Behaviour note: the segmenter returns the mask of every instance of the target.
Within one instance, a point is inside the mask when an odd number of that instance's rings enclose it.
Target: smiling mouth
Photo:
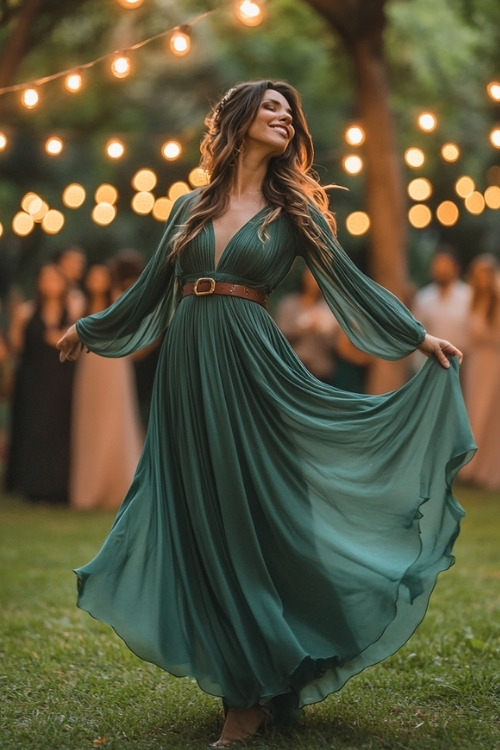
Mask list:
[[[281,125],[277,126],[271,126],[272,128],[273,129],[288,139],[290,136],[288,129],[284,126]]]

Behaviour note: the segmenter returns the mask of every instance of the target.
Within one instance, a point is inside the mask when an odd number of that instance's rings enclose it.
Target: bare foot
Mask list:
[[[262,707],[257,705],[247,709],[229,709],[227,713],[223,729],[220,738],[215,742],[210,744],[208,748],[230,748],[235,744],[243,741],[257,734],[269,717],[268,712]]]

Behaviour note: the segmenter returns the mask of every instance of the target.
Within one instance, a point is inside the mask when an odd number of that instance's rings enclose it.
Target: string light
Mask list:
[[[437,126],[437,119],[435,115],[429,112],[424,112],[419,115],[417,120],[419,128],[423,131],[427,132],[431,132],[435,130]]]
[[[64,80],[64,85],[67,91],[71,93],[75,93],[79,92],[82,88],[83,84],[83,79],[82,75],[78,72],[75,72],[67,74]]]
[[[370,229],[370,220],[368,215],[364,212],[360,211],[356,211],[348,215],[346,219],[346,227],[350,234],[357,236],[364,234]]]
[[[182,147],[180,143],[176,141],[171,140],[163,144],[161,151],[162,155],[165,159],[170,161],[178,159],[182,153]]]
[[[445,226],[453,226],[457,222],[459,215],[458,208],[454,202],[447,200],[439,204],[436,211],[436,215],[441,224]]]
[[[432,213],[428,206],[422,204],[418,204],[413,206],[409,209],[408,216],[409,221],[411,225],[415,228],[421,229],[424,228],[430,224],[432,217]]]
[[[49,206],[45,200],[38,198],[31,203],[29,208],[29,212],[34,221],[38,223],[42,222],[45,216],[49,210]]]
[[[493,81],[487,84],[487,92],[490,98],[495,101],[500,101],[500,82]]]
[[[125,147],[122,141],[116,138],[113,138],[108,141],[106,145],[105,150],[108,156],[113,159],[118,159],[123,156],[125,151]]]
[[[23,211],[17,213],[13,218],[12,225],[12,229],[14,233],[20,236],[26,236],[33,230],[34,226],[34,221],[32,217],[27,213]]]
[[[50,137],[45,144],[45,149],[46,153],[52,156],[56,156],[61,154],[63,150],[64,145],[62,140],[58,137]]]
[[[36,88],[28,88],[23,91],[21,99],[23,106],[28,109],[32,109],[36,107],[39,103],[39,96],[38,92]]]
[[[117,201],[118,195],[118,191],[113,185],[106,183],[102,183],[96,190],[94,194],[94,199],[96,203],[107,203],[113,205]]]
[[[93,209],[91,215],[92,220],[97,224],[101,226],[106,226],[112,223],[116,216],[117,211],[115,206],[109,203],[105,202],[101,202],[96,205]]]
[[[343,158],[342,163],[343,167],[345,171],[352,175],[357,175],[362,171],[363,167],[363,161],[359,156],[355,155],[348,155]]]
[[[500,127],[496,127],[490,132],[490,136],[489,136],[491,144],[496,148],[500,148]]]
[[[209,181],[208,173],[200,167],[196,167],[189,172],[188,181],[192,187],[199,187],[203,186],[208,185]]]
[[[405,161],[407,165],[413,168],[417,168],[423,165],[425,160],[425,156],[423,151],[419,148],[415,147],[410,147],[405,151],[404,156]]]
[[[4,228],[1,222],[0,223],[0,237],[2,236],[4,232]]]
[[[442,146],[441,151],[441,155],[444,160],[448,162],[453,162],[457,161],[460,155],[460,151],[457,145],[453,143],[447,143]]]
[[[6,135],[2,132],[0,132],[0,151],[4,150],[6,147],[8,143],[8,140]]]
[[[484,195],[486,206],[491,209],[500,209],[500,187],[493,185],[491,185],[485,189]]]
[[[365,138],[365,132],[360,126],[356,125],[352,125],[346,130],[345,135],[345,139],[348,144],[353,145],[360,145],[364,142]]]
[[[428,199],[432,193],[432,186],[428,179],[422,178],[418,178],[411,181],[408,186],[407,190],[409,195],[412,199],[416,201],[420,201]]]
[[[50,209],[43,218],[41,222],[42,229],[49,234],[57,234],[62,228],[64,224],[65,219],[63,214],[59,211],[54,209]]]
[[[484,210],[485,206],[485,201],[483,195],[478,191],[474,191],[466,197],[465,202],[465,206],[468,211],[473,215],[477,215],[481,214]]]
[[[130,58],[124,53],[120,53],[114,57],[111,63],[110,68],[112,73],[116,78],[121,79],[125,78],[131,73],[132,67]]]
[[[149,192],[154,189],[157,183],[158,179],[156,175],[152,170],[148,169],[140,169],[133,177],[131,183],[134,188],[138,191],[145,191]]]
[[[69,208],[76,209],[82,206],[86,197],[86,192],[83,186],[77,183],[69,184],[64,191],[62,196],[62,200],[65,206]]]
[[[471,177],[467,176],[462,176],[456,181],[455,186],[455,191],[460,197],[464,199],[468,197],[475,189],[475,185],[474,181]]]
[[[183,25],[175,28],[170,38],[169,45],[170,48],[173,53],[178,56],[183,56],[189,52],[191,48],[191,31],[189,25]]]
[[[177,181],[172,184],[168,192],[168,197],[171,201],[175,201],[179,197],[182,195],[190,192],[190,188],[188,184],[182,181]]]
[[[144,2],[144,0],[117,0],[117,1],[123,8],[130,9],[134,9],[138,8],[142,6]]]
[[[243,24],[251,27],[259,25],[264,20],[264,12],[262,6],[254,0],[238,0],[236,4],[236,16]]]
[[[154,206],[155,199],[152,193],[148,191],[138,191],[133,197],[131,203],[132,208],[136,213],[141,215],[145,215],[151,212]]]
[[[166,221],[171,211],[173,204],[173,202],[166,197],[161,197],[155,200],[152,212],[153,217],[159,221]]]

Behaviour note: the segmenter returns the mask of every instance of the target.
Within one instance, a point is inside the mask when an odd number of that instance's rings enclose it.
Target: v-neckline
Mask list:
[[[260,209],[239,227],[228,240],[219,257],[216,261],[216,242],[215,229],[213,224],[213,220],[210,220],[209,225],[211,231],[212,251],[213,268],[215,273],[217,271],[230,246],[240,233],[259,216],[263,211],[268,210],[269,206],[265,205]]]

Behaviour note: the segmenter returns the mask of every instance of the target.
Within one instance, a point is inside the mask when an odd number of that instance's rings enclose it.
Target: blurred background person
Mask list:
[[[67,305],[68,284],[63,274],[54,263],[46,263],[40,268],[36,278],[34,299],[17,305],[13,309],[8,339],[9,347],[16,359],[13,396],[11,407],[5,487],[9,492],[18,492],[29,500],[51,503],[68,503],[70,423],[74,365],[66,370],[59,365],[55,344],[71,320]]]
[[[336,338],[340,329],[338,322],[330,310],[312,273],[308,268],[304,268],[301,275],[299,291],[285,295],[280,301],[276,309],[274,317],[277,324],[292,346],[297,355],[306,367],[315,377],[324,382],[332,384],[335,371],[335,359],[334,354]]]
[[[415,317],[422,322],[427,331],[432,331],[435,336],[453,341],[456,346],[466,355],[468,348],[468,321],[471,292],[470,286],[460,279],[460,264],[453,248],[448,245],[439,245],[432,259],[430,271],[432,282],[416,292],[413,300],[412,311]],[[420,352],[416,352],[413,356],[414,369],[418,369],[426,361],[426,357]]]
[[[75,377],[72,424],[70,491],[70,506],[77,509],[117,509],[131,483],[142,450],[143,432],[140,421],[132,362],[130,358],[105,358],[89,352],[78,360]],[[86,315],[103,311],[123,290],[114,288],[110,268],[102,263],[88,267],[83,286],[87,297]]]
[[[479,255],[471,263],[468,270],[468,280],[471,290],[471,297],[469,319],[469,341],[467,357],[464,361],[464,381],[465,399],[473,432],[478,448],[477,454],[468,466],[459,474],[462,480],[484,489],[500,489],[500,293],[499,264],[492,255]]]
[[[67,304],[70,316],[71,322],[75,322],[76,320],[84,315],[86,301],[84,293],[82,289],[82,280],[84,275],[87,262],[85,251],[80,247],[76,245],[71,245],[57,253],[54,259],[66,279],[68,283],[68,299]]]

